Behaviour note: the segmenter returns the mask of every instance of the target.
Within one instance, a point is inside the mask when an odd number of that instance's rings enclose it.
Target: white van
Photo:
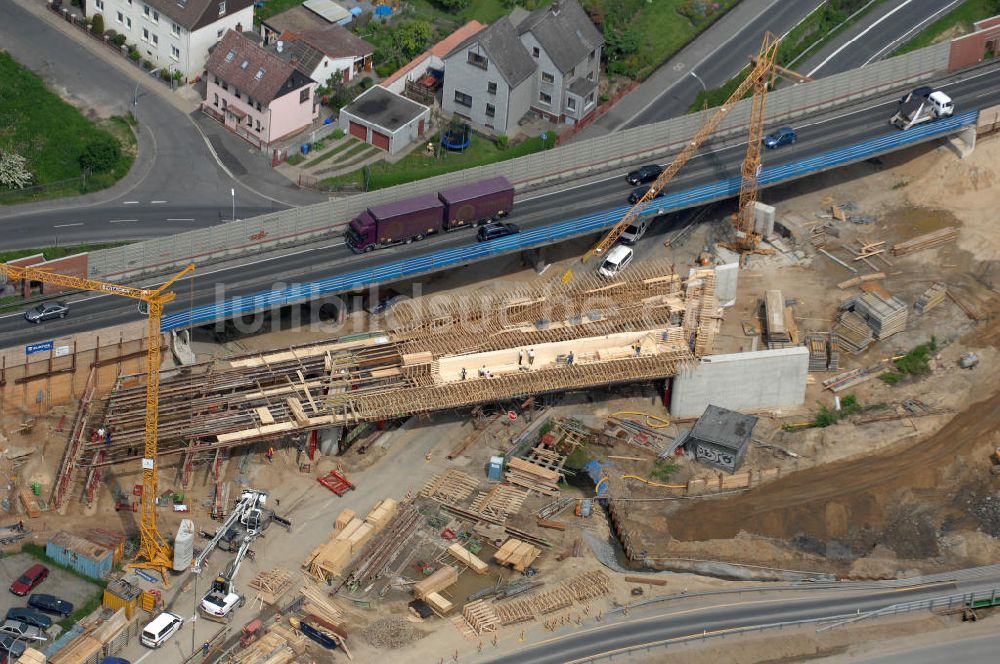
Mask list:
[[[931,93],[927,98],[930,103],[935,115],[939,118],[952,116],[954,109],[954,104],[951,98],[942,91],[938,90]]]
[[[621,234],[620,239],[623,243],[631,245],[643,237],[649,227],[651,219],[647,218],[635,219]]]
[[[141,644],[150,648],[158,648],[183,626],[183,619],[179,616],[173,613],[167,612],[163,612],[143,628],[141,635]]]
[[[614,278],[630,264],[633,258],[633,249],[622,245],[615,245],[609,252],[604,262],[598,270],[599,274],[607,278]]]

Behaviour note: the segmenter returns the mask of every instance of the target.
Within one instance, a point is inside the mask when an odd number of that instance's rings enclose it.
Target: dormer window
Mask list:
[[[245,59],[240,65],[241,69],[245,70],[248,68],[249,64],[249,60]]]
[[[261,68],[254,74],[254,79],[258,81],[261,80],[265,73],[265,69]]]
[[[226,9],[226,3],[227,2],[223,1],[219,3],[219,15],[221,16],[225,13]]]
[[[229,63],[233,61],[235,57],[237,52],[235,48],[230,50],[226,56],[225,60],[228,64]]]
[[[485,70],[488,69],[488,59],[484,56],[480,54],[473,51],[468,51],[468,63]]]

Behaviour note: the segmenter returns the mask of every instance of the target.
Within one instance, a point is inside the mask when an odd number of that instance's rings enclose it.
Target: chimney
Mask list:
[[[276,50],[279,54],[283,52],[284,43],[281,39],[276,42]]]
[[[236,28],[235,27],[236,31],[237,32],[242,34],[243,31],[241,23],[237,23]]]

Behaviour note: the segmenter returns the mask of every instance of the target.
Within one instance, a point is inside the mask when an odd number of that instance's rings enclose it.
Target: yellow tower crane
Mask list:
[[[23,267],[0,263],[0,273],[9,280],[27,280],[71,288],[128,297],[145,303],[148,307],[146,372],[147,376],[143,470],[143,492],[141,497],[140,544],[135,562],[129,567],[154,570],[160,573],[165,584],[169,584],[167,571],[172,565],[172,551],[158,530],[156,510],[159,378],[161,360],[160,343],[161,339],[160,324],[164,305],[175,298],[175,292],[166,290],[177,281],[195,269],[195,264],[190,264],[158,288],[137,288],[78,277],[57,274],[47,270],[31,267]]]
[[[656,196],[697,152],[701,145],[714,131],[740,100],[753,90],[747,154],[743,164],[740,197],[740,209],[737,216],[738,243],[742,251],[752,250],[758,240],[753,234],[754,203],[756,202],[760,161],[760,146],[763,135],[764,108],[767,89],[775,73],[775,67],[780,39],[768,32],[764,38],[759,54],[752,61],[751,71],[726,101],[709,119],[670,164],[650,186],[646,194],[583,256],[583,262],[595,255],[602,255],[612,247],[628,226],[634,222],[646,204]]]

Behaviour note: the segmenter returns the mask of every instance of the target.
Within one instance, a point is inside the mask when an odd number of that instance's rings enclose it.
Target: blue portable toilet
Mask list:
[[[502,478],[504,463],[504,456],[491,456],[487,469],[488,480],[500,481]]]

